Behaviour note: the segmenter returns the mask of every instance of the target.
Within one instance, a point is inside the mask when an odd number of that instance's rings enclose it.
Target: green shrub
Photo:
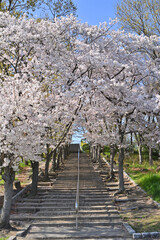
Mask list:
[[[89,153],[90,151],[90,147],[88,143],[82,141],[81,143],[81,147],[82,149],[85,153]]]

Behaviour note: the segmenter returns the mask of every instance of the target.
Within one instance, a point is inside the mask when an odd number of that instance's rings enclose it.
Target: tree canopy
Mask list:
[[[75,15],[77,10],[76,6],[72,0],[0,0],[0,11],[4,12],[7,11],[11,14],[17,17],[18,17],[24,14],[25,12],[28,16],[32,16],[35,11],[38,10],[39,13],[40,11],[40,18],[48,18],[53,19],[56,17],[64,16],[68,15],[72,13]]]
[[[2,156],[0,166],[7,184],[13,183],[13,172],[17,171],[20,163],[24,159],[39,163],[42,159],[42,153],[47,153],[49,145],[53,151],[59,146],[70,142],[73,131],[72,125],[81,126],[86,130],[85,137],[92,146],[98,144],[102,146],[115,144],[119,150],[119,190],[124,191],[123,172],[124,151],[128,146],[126,136],[132,132],[143,134],[145,143],[149,145],[156,146],[160,141],[160,97],[158,88],[160,73],[160,56],[153,58],[153,51],[160,53],[160,38],[156,35],[149,36],[132,34],[119,30],[115,31],[110,28],[116,23],[114,19],[110,24],[102,23],[98,26],[91,26],[86,23],[80,23],[73,14],[67,17],[56,18],[52,21],[45,19],[39,21],[35,19],[19,18],[12,16],[7,12],[0,12],[0,85],[0,128],[0,147]],[[5,208],[8,214],[4,214],[5,205],[2,211],[0,222],[1,226],[8,226],[9,207]]]
[[[120,23],[121,27],[129,32],[135,32],[139,35],[143,33],[144,35],[149,36],[156,34],[156,35],[160,36],[160,4],[159,0],[120,0],[117,4],[116,8],[117,10],[117,16],[120,21]]]

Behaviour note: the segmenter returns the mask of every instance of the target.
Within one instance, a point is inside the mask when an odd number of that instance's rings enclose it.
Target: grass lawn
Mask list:
[[[132,155],[129,157],[125,157],[124,165],[124,169],[136,183],[144,189],[154,200],[160,203],[160,172],[157,172],[157,167],[160,166],[160,162],[157,160],[158,161],[153,161],[153,165],[151,166],[148,161],[144,160],[143,164],[139,164],[138,161],[138,156],[137,154],[133,154],[133,157]]]
[[[144,158],[143,164],[139,164],[138,159],[138,153],[136,152],[129,155],[125,155],[124,165],[124,169],[135,182],[143,189],[147,192],[149,196],[150,196],[156,201],[160,203],[160,169],[158,173],[157,168],[160,167],[160,162],[155,155],[153,155],[153,159],[154,159],[152,167],[149,163],[148,157],[148,153],[145,151],[143,154],[143,160]],[[110,154],[110,152],[109,147],[105,146],[104,150],[102,155],[109,158]],[[115,158],[116,164],[118,161],[118,153],[117,155],[116,153]]]

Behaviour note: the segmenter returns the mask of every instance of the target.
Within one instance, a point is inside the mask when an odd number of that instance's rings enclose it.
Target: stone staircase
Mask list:
[[[17,239],[24,239],[28,240],[41,239],[55,239],[59,240],[66,239],[83,239],[87,240],[102,239],[115,239],[119,240],[124,239],[128,240],[132,239],[124,227],[121,219],[113,204],[112,198],[109,196],[108,191],[101,179],[98,173],[94,171],[93,165],[88,156],[84,154],[81,154],[80,159],[80,193],[78,221],[78,228],[76,231],[76,217],[75,204],[77,180],[77,154],[71,154],[69,158],[65,163],[65,167],[63,171],[58,174],[57,180],[51,178],[51,182],[39,182],[38,192],[36,196],[24,198],[19,202],[16,205],[14,210],[17,211],[11,217],[12,220],[31,223],[30,229],[25,237],[17,237]]]

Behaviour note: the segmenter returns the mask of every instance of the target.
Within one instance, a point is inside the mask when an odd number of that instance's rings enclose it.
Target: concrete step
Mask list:
[[[90,214],[91,216],[93,215],[97,215],[102,214],[106,216],[110,216],[114,215],[115,216],[119,213],[116,211],[102,211],[104,210],[98,211],[93,211],[87,210],[89,211],[79,211],[79,214],[80,216],[85,215],[85,216]],[[47,211],[43,211],[45,212],[40,211],[39,213],[38,211],[36,215],[41,216],[41,215],[44,216],[49,216],[54,214],[54,216],[58,216],[56,215],[60,216],[67,215],[69,214],[70,215],[75,214],[75,211],[53,211],[55,212]]]
[[[32,227],[26,238],[22,239],[43,239],[45,240],[50,239],[54,240],[55,239],[59,240],[66,239],[76,240],[81,239],[89,240],[102,239],[100,240],[108,239],[112,239],[122,240],[126,239],[130,240],[130,237],[124,228],[120,217],[113,203],[113,201],[108,190],[112,189],[112,193],[119,188],[117,182],[110,184],[101,180],[99,173],[94,171],[93,165],[89,158],[85,155],[81,155],[80,164],[80,191],[78,223],[78,230],[76,230],[76,219],[75,204],[77,180],[77,154],[71,156],[65,163],[65,168],[63,164],[62,170],[53,175],[53,181],[51,178],[51,182],[39,182],[38,191],[37,195],[34,197],[29,197],[15,205],[15,207],[19,213],[17,213],[11,216],[11,220],[24,221],[32,221]],[[105,178],[108,170],[104,171],[101,170],[101,177]]]
[[[67,239],[74,240],[72,239],[76,240],[74,239],[79,240],[83,239],[88,240],[98,240],[96,239],[103,240],[133,240],[133,238],[127,237],[115,237],[109,238],[111,237],[107,237],[103,238],[105,237],[99,238],[100,237],[95,238],[94,236],[94,238],[92,237],[78,238],[80,237],[76,238],[75,237],[71,238],[73,237],[65,238],[53,237],[50,239],[56,240],[54,239],[61,240]],[[43,238],[36,238],[36,236],[31,235],[31,237],[29,237],[29,236],[25,238],[25,240],[31,240],[38,239],[42,239],[44,240],[44,236],[41,237]],[[16,240],[24,240],[24,238],[25,237],[17,237]]]
[[[49,206],[62,205],[69,205],[74,204],[76,199],[53,199],[52,201],[49,199],[47,199],[47,200],[39,202],[34,202],[30,201],[21,203],[21,202],[16,204],[16,207],[19,207],[24,206],[26,207],[33,206],[31,207],[36,206],[43,206],[43,207],[47,206],[51,207]],[[93,204],[92,205],[110,204],[112,201],[112,199],[106,199],[108,200],[100,198],[96,199],[82,198],[80,196],[80,205],[82,206],[88,203],[89,205]]]
[[[63,223],[75,221],[76,217],[76,213],[63,215],[54,215],[50,213],[50,214],[46,215],[39,213],[36,215],[32,214],[25,214],[20,216],[16,214],[12,215],[11,220],[12,220],[16,221],[17,219],[21,221],[32,220],[47,222],[51,224],[51,222],[55,224],[55,223],[62,222],[60,223],[65,222]],[[82,222],[99,222],[99,223],[104,221],[106,223],[110,222],[110,223],[114,222],[118,221],[117,222],[121,220],[119,215],[102,215],[104,214],[98,215],[93,215],[87,214],[89,215],[83,215],[79,214],[78,217],[79,221]]]
[[[97,222],[95,221],[89,221],[91,222],[85,221],[78,221],[78,226],[81,227],[100,227],[101,225],[102,229],[104,227],[110,226],[108,227],[113,226],[111,227],[116,226],[122,226],[122,222],[120,221],[114,220],[116,221],[112,220],[113,221],[107,220],[109,221],[105,220],[101,220],[103,221],[98,220]],[[75,221],[68,221],[70,220],[63,221],[59,220],[55,222],[54,221],[50,222],[52,221],[47,222],[47,220],[41,221],[43,222],[38,221],[33,223],[32,226],[37,226],[41,228],[42,227],[59,227],[57,226],[66,227],[75,227],[76,223],[76,219],[75,217]]]
[[[27,239],[78,239],[91,239],[116,239],[118,240],[123,239],[129,239],[123,232],[121,229],[112,229],[108,229],[106,228],[102,230],[100,227],[94,228],[88,228],[86,227],[81,229],[81,227],[78,231],[76,230],[71,228],[61,227],[55,228],[57,227],[51,228],[44,228],[33,227],[30,231]],[[41,231],[41,233],[38,232]]]

